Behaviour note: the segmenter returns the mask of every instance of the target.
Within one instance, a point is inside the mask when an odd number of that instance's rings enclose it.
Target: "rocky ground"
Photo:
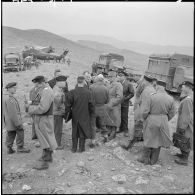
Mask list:
[[[70,193],[75,194],[86,194],[90,193],[95,194],[131,194],[154,193],[193,193],[193,157],[191,152],[188,166],[177,165],[174,162],[175,157],[172,155],[179,151],[174,146],[169,149],[162,149],[158,163],[152,166],[141,164],[135,160],[140,154],[142,146],[142,142],[136,143],[134,147],[129,151],[123,150],[119,145],[120,142],[126,142],[129,138],[124,138],[122,134],[118,134],[115,140],[98,146],[92,149],[88,147],[89,140],[86,144],[86,152],[82,153],[71,153],[71,122],[63,125],[63,141],[64,149],[60,150],[54,151],[54,162],[50,166],[48,170],[39,171],[32,169],[32,166],[41,155],[41,148],[37,147],[35,142],[31,140],[31,120],[25,113],[23,108],[24,94],[28,97],[29,90],[32,86],[31,79],[38,75],[44,75],[50,79],[55,68],[61,68],[65,75],[70,75],[68,80],[69,84],[69,88],[73,88],[76,82],[77,75],[83,71],[76,62],[70,67],[66,65],[58,64],[42,64],[38,70],[34,69],[23,72],[15,73],[3,73],[3,84],[13,81],[18,82],[18,88],[17,95],[19,99],[23,116],[25,131],[25,145],[31,149],[31,153],[25,154],[17,154],[7,155],[5,145],[4,146],[6,132],[3,128],[2,139],[2,190],[3,194],[44,194],[66,194]],[[129,130],[133,125],[133,110],[130,106],[129,117]],[[170,122],[171,132],[175,132],[175,124],[177,117],[176,115]]]

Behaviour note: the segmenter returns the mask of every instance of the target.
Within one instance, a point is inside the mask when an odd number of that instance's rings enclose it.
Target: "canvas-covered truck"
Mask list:
[[[17,53],[7,53],[4,55],[4,59],[3,70],[4,72],[9,71],[20,71],[24,70],[22,57],[21,54]]]
[[[149,60],[147,69],[145,72],[146,75],[150,75],[156,78],[165,82],[166,84],[166,90],[169,92],[173,93],[180,94],[181,90],[181,85],[183,81],[193,81],[193,57],[191,56],[176,54],[172,55],[153,55],[149,56]]]
[[[115,69],[116,71],[120,69],[125,69],[123,68],[124,66],[124,56],[118,54],[112,53],[104,53],[99,56],[99,60],[98,62],[94,62],[92,66],[92,74],[97,73],[98,68],[102,68],[102,71],[106,73],[110,70],[108,69]]]

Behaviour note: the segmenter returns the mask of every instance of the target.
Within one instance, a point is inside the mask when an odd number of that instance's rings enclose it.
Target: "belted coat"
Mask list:
[[[168,148],[171,144],[172,146],[172,139],[170,135],[169,126],[168,121],[172,119],[176,113],[176,109],[175,104],[173,98],[169,95],[162,88],[161,90],[151,95],[143,106],[143,108],[142,115],[145,122],[144,123],[143,130],[144,146],[154,148],[163,147]]]

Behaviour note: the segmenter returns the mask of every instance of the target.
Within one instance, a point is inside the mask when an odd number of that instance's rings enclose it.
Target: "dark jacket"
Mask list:
[[[129,101],[134,95],[134,89],[132,84],[127,80],[126,80],[122,83],[123,89],[123,98],[121,103],[121,107],[128,107],[129,105]]]
[[[65,105],[65,119],[67,116],[71,109],[72,111],[72,136],[73,138],[76,137],[76,133],[78,129],[78,124],[82,129],[85,134],[86,137],[84,138],[91,138],[92,133],[91,131],[90,118],[93,113],[94,115],[94,104],[92,96],[92,93],[85,87],[76,87],[76,88],[72,90],[68,93],[67,98]]]

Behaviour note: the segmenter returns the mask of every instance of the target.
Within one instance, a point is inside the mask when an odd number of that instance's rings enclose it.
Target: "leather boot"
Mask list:
[[[132,148],[136,141],[136,139],[134,138],[131,140],[130,140],[128,145],[121,145],[122,148],[126,150],[128,150]]]
[[[110,136],[108,138],[109,141],[115,138],[116,136],[116,127],[112,127],[112,130]]]
[[[161,147],[157,148],[151,148],[151,152],[150,161],[151,165],[154,165],[158,160],[160,152]]]
[[[79,138],[79,148],[78,152],[81,153],[85,151],[85,139],[83,138]]]
[[[30,149],[25,148],[22,146],[18,146],[17,149],[17,153],[29,153],[30,151]]]
[[[175,163],[182,165],[188,166],[186,165],[188,165],[188,161],[189,153],[191,152],[187,152],[181,151],[183,155],[183,157],[175,160]]]
[[[11,154],[15,153],[15,150],[12,149],[12,147],[7,147],[7,154]]]
[[[75,153],[77,151],[78,139],[79,138],[73,138],[72,141],[72,150],[71,148],[72,153]]]
[[[53,160],[52,155],[53,151],[49,149],[43,149],[42,157],[38,160],[40,161],[53,162]]]
[[[143,163],[147,165],[150,164],[151,149],[152,148],[144,147],[143,149],[143,153],[141,157],[142,158],[138,158],[137,161]]]

